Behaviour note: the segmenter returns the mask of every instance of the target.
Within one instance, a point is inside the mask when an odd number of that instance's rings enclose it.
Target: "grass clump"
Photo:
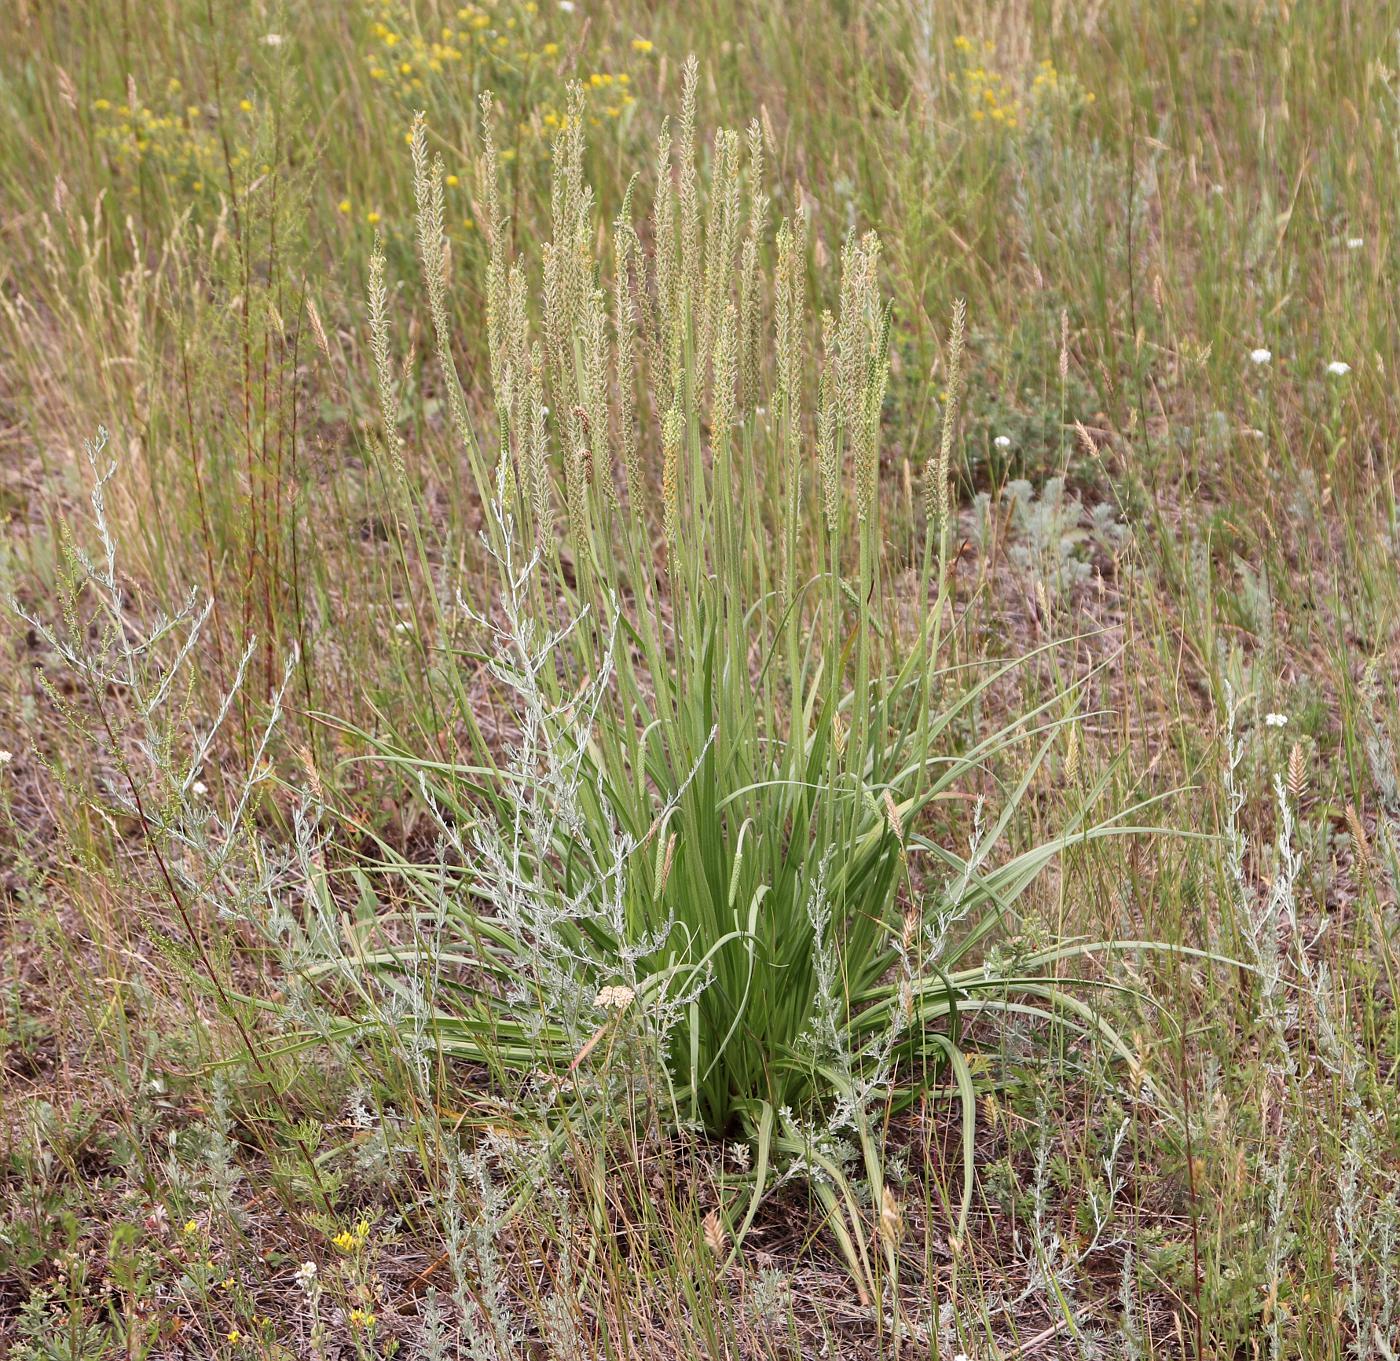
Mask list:
[[[753,1144],[752,1194],[727,1206],[725,1232],[743,1238],[776,1160],[808,1170],[863,1290],[874,1283],[857,1183],[897,1223],[881,1166],[880,1123],[949,1074],[961,1097],[966,1149],[960,1223],[970,1207],[975,1102],[960,1022],[996,1009],[1095,1022],[1032,954],[972,964],[978,947],[1015,922],[1015,901],[1065,843],[1061,836],[992,860],[1045,754],[1073,717],[1073,696],[1059,692],[1006,725],[979,725],[971,708],[1007,667],[972,674],[947,665],[943,652],[947,443],[924,471],[926,525],[905,518],[898,544],[885,537],[890,489],[879,451],[891,312],[877,285],[878,238],[850,234],[841,253],[838,311],[822,316],[818,345],[806,314],[806,224],[801,199],[770,237],[761,132],[716,134],[704,185],[696,147],[693,61],[687,71],[678,139],[663,131],[646,241],[627,201],[601,257],[584,174],[580,95],[554,146],[554,236],[534,258],[513,256],[495,204],[496,159],[488,137],[482,168],[492,251],[487,288],[497,440],[477,440],[455,372],[443,296],[442,162],[429,163],[422,121],[415,128],[419,242],[446,401],[483,503],[484,588],[439,613],[456,670],[483,670],[497,726],[472,723],[467,761],[428,761],[390,737],[372,739],[433,810],[440,852],[427,867],[393,854],[379,868],[410,894],[410,944],[366,956],[368,966],[456,977],[423,999],[436,1045],[548,1100],[605,1098],[598,1060],[629,1050],[661,1121]],[[938,803],[989,786],[1004,757],[1016,769],[963,851],[926,832]],[[385,443],[403,467],[381,263],[375,265],[372,305]],[[1071,831],[1081,841],[1121,828],[1079,814]]]

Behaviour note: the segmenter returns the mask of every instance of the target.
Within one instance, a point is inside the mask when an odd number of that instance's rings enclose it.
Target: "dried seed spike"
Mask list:
[[[402,389],[396,385],[392,363],[388,311],[388,292],[385,279],[386,259],[382,235],[376,231],[369,264],[369,299],[371,347],[376,372],[380,411],[387,453],[397,473],[403,476],[401,441],[397,428],[399,412],[398,393]]]
[[[717,1258],[723,1254],[727,1243],[727,1238],[721,1218],[717,1210],[712,1210],[705,1215],[703,1222],[703,1229],[705,1241],[712,1254]]]
[[[894,798],[890,790],[886,789],[883,793],[885,810],[890,826],[896,837],[902,842],[904,837],[904,830],[902,818]]]
[[[1051,621],[1051,603],[1043,579],[1038,578],[1035,583],[1035,595],[1040,617],[1039,621],[1042,629],[1048,628]]]
[[[1304,755],[1301,743],[1295,741],[1291,747],[1288,764],[1287,783],[1289,792],[1296,802],[1301,799],[1306,789],[1306,772]]]
[[[911,903],[904,914],[901,933],[901,948],[906,955],[911,951],[917,934],[920,922],[919,914],[915,905]]]
[[[305,744],[299,744],[296,749],[297,756],[302,765],[307,777],[309,788],[313,798],[318,802],[322,802],[324,798],[323,787],[310,749]]]
[[[778,153],[778,142],[766,104],[760,103],[760,119],[765,140],[772,155],[776,157]]]
[[[76,87],[71,76],[62,66],[56,66],[57,83],[60,94],[65,104],[75,113],[78,109],[79,105]]]
[[[949,344],[947,375],[947,399],[944,406],[939,446],[932,477],[925,489],[925,518],[934,536],[940,558],[946,551],[947,533],[951,516],[949,489],[951,474],[951,448],[962,384],[962,363],[966,318],[966,300],[959,299],[955,302]]]
[[[882,1188],[880,1212],[880,1232],[886,1243],[891,1247],[897,1245],[903,1234],[903,1216],[898,1202],[888,1185]]]
[[[331,357],[327,337],[317,308],[313,299],[307,298],[307,304],[308,316],[317,346],[328,361]]]
[[[1372,851],[1360,816],[1355,806],[1348,802],[1345,814],[1348,827],[1358,859],[1363,867],[1369,867],[1372,860]]]

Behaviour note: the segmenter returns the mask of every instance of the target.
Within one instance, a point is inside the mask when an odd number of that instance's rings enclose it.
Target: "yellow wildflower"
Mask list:
[[[638,37],[633,39],[631,45],[633,50],[642,54],[648,54],[653,50],[654,44],[652,40]]]

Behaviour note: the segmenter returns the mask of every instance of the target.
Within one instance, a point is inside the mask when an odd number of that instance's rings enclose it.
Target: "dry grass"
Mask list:
[[[1379,1356],[1400,1351],[1396,954],[1400,797],[1397,733],[1395,169],[1397,13],[1387,4],[1004,4],[590,5],[20,3],[0,23],[0,593],[58,629],[51,640],[17,616],[0,636],[0,1150],[0,1337],[16,1357],[333,1356]],[[963,399],[950,429],[952,594],[942,646],[968,674],[1021,657],[947,736],[953,750],[1076,688],[1078,720],[1049,748],[1008,829],[1007,855],[1053,837],[1089,792],[1108,810],[1158,796],[1152,819],[1190,834],[1073,845],[1006,915],[989,956],[1000,968],[1067,939],[1152,939],[1180,949],[1059,963],[1136,1060],[1031,1019],[970,1025],[979,1115],[972,1214],[958,1236],[962,1120],[945,1077],[878,1130],[893,1210],[862,1166],[858,1221],[890,1254],[864,1304],[818,1196],[796,1175],[769,1192],[734,1260],[732,1204],[747,1175],[738,1143],[677,1130],[627,1093],[633,1069],[604,1045],[582,1067],[615,1101],[551,1124],[518,1074],[445,1058],[376,990],[395,1026],[348,1034],[343,1019],[365,1013],[351,969],[309,987],[310,964],[416,940],[396,919],[443,834],[416,786],[375,744],[443,763],[508,749],[518,729],[454,598],[484,582],[482,497],[502,430],[488,319],[515,305],[490,274],[493,244],[530,263],[555,233],[550,152],[575,77],[586,84],[587,252],[611,236],[636,170],[637,264],[664,239],[649,213],[657,137],[697,54],[699,127],[758,125],[773,225],[809,213],[805,355],[816,356],[849,231],[879,230],[878,292],[894,300],[876,479],[894,651],[928,614],[922,543],[947,403],[954,304],[967,300]],[[633,402],[589,386],[588,355],[552,351],[538,392],[569,444],[615,439],[619,503],[644,490],[656,512],[633,569],[672,622],[664,490],[673,368],[641,287]],[[63,658],[111,648],[74,546],[97,553],[84,442],[105,424],[119,468],[105,498],[133,631],[197,592],[216,603],[156,723],[139,712],[154,660],[120,682],[76,672]],[[419,303],[410,127],[419,108],[443,174],[442,298]],[[978,794],[994,819],[1021,771],[1004,760],[958,782],[918,823],[938,845],[965,850]],[[742,510],[773,563],[791,561],[782,482],[756,476]],[[564,533],[593,460],[554,504],[568,592],[607,554]],[[313,932],[314,885],[328,885],[314,949],[256,928],[277,908]],[[388,856],[411,867],[380,894],[355,874]],[[231,689],[237,693],[190,785],[178,782]],[[383,238],[384,322],[368,306],[375,232]],[[707,141],[696,172],[701,203],[725,172]],[[939,875],[916,864],[901,906],[937,890]],[[461,381],[461,407],[436,351],[441,330]],[[743,369],[740,405],[778,374]],[[484,160],[488,126],[497,149],[495,214]],[[823,430],[806,422],[799,456],[816,460]],[[597,280],[612,315],[615,256]]]

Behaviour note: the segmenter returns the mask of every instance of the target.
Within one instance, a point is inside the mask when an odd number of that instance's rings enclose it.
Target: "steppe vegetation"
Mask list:
[[[11,0],[0,29],[0,1041],[0,1345],[14,1358],[1074,1357],[1391,1358],[1400,1353],[1400,762],[1396,184],[1400,182],[1400,7],[1388,0],[1044,0],[642,4],[634,1]]]

